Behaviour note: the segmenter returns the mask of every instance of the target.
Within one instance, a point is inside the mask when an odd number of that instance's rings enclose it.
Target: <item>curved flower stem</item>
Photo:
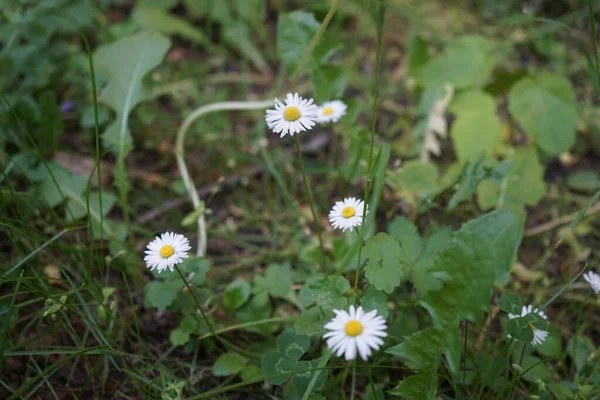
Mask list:
[[[321,256],[323,267],[325,263],[325,252],[321,232],[320,222],[317,215],[315,207],[312,192],[308,180],[302,156],[298,134],[294,134],[295,142],[304,185],[307,195],[310,206],[311,212],[313,217],[314,223],[320,246],[321,252]]]
[[[351,367],[352,369],[352,380],[351,389],[350,400],[354,400],[355,399],[356,373],[356,360],[354,360]]]
[[[184,158],[184,143],[186,135],[189,129],[194,122],[201,117],[212,112],[228,110],[250,110],[265,109],[274,103],[270,100],[262,100],[264,101],[222,102],[209,104],[198,108],[189,115],[183,122],[178,131],[176,138],[176,159],[180,173],[185,185],[186,190],[192,202],[195,212],[200,207],[201,203],[196,189],[187,169]],[[207,239],[204,212],[201,212],[198,218],[198,235],[197,250],[196,254],[201,257],[205,256]]]

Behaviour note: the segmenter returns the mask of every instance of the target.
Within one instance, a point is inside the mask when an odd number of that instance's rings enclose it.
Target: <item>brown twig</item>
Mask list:
[[[249,169],[247,173],[243,175],[233,175],[220,182],[212,183],[199,188],[197,192],[199,197],[203,198],[211,194],[214,190],[221,189],[233,186],[243,180],[251,178],[264,172],[264,168],[260,166],[256,166]],[[143,224],[158,217],[162,214],[170,210],[186,204],[189,200],[188,196],[183,196],[177,198],[171,199],[164,202],[160,206],[149,211],[141,215],[136,222],[138,224]],[[325,147],[329,142],[329,135],[325,133],[321,133],[312,137],[309,142],[301,146],[301,153],[306,154],[314,153]],[[293,156],[293,151],[289,153]]]
[[[561,225],[567,224],[573,220],[577,216],[578,212],[576,212],[558,218],[558,219],[551,221],[545,223],[532,228],[526,230],[524,234],[525,237],[534,236],[538,234],[546,232],[552,230]],[[585,216],[600,212],[600,201],[592,206],[586,211]]]

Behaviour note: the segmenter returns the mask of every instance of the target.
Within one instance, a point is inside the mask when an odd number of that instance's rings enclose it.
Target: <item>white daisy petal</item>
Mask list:
[[[322,124],[329,123],[334,123],[338,122],[341,117],[346,113],[347,108],[346,104],[338,100],[333,101],[325,102],[322,106],[318,108],[318,117],[317,122]]]
[[[265,119],[269,128],[275,133],[279,133],[281,138],[288,134],[292,136],[297,133],[310,129],[316,124],[319,110],[319,108],[314,104],[312,99],[304,99],[296,93],[294,94],[288,93],[285,99],[285,105],[276,98],[274,99],[275,110],[266,110]]]
[[[346,360],[355,360],[358,354],[365,361],[369,358],[373,350],[378,350],[383,343],[382,337],[387,337],[386,331],[387,327],[384,319],[378,316],[376,311],[365,312],[362,307],[356,307],[351,305],[348,311],[340,310],[333,310],[336,316],[323,327],[329,331],[323,336],[326,341],[328,348],[339,357],[343,355]]]
[[[596,294],[600,293],[600,275],[594,272],[589,271],[591,272],[588,272],[583,275],[584,279],[588,282],[591,288]]]
[[[526,305],[528,306],[523,306],[522,310],[521,315],[518,315],[510,313],[508,315],[509,319],[513,319],[519,317],[523,317],[529,314],[533,313],[538,315],[546,320],[548,319],[546,315],[543,311],[536,308],[535,309],[530,305]],[[549,332],[541,330],[536,328],[530,324],[530,326],[533,331],[534,337],[531,343],[534,346],[541,344],[545,341],[549,333]],[[506,337],[513,338],[509,333]]]
[[[346,198],[342,201],[336,202],[329,214],[329,219],[334,229],[341,229],[344,231],[361,225],[363,216],[364,206],[363,201],[355,198]]]
[[[180,234],[165,232],[148,244],[144,259],[148,268],[152,270],[156,269],[159,273],[166,269],[174,270],[174,265],[181,263],[184,259],[189,257],[188,252],[191,248],[189,241],[186,237]]]

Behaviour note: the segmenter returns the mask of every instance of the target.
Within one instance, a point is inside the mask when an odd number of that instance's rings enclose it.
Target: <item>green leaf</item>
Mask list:
[[[395,190],[401,193],[406,193],[415,196],[423,196],[433,192],[438,188],[438,172],[437,168],[434,164],[417,160],[412,160],[403,164],[398,170],[391,172],[387,178],[387,183]]]
[[[417,79],[425,86],[442,86],[448,83],[459,89],[470,87],[480,87],[484,85],[488,79],[494,67],[495,61],[492,45],[482,36],[473,35],[471,36],[463,36],[455,40],[448,45],[444,52],[428,62],[417,75]]]
[[[312,77],[311,83],[313,88],[314,96],[317,101],[322,102],[341,98],[348,76],[348,69],[340,66],[320,65],[314,62],[311,69]]]
[[[296,372],[293,377],[293,384],[295,389],[300,393],[306,392],[310,382],[317,371],[309,371],[319,367],[319,358],[314,360],[306,361],[301,361],[297,363]],[[317,391],[321,390],[325,383],[327,379],[328,371],[320,371],[315,384],[313,390]]]
[[[570,149],[575,142],[575,133],[578,117],[573,89],[569,81],[563,76],[547,73],[540,73],[535,79],[527,78],[522,79],[510,89],[508,99],[510,112],[528,135],[532,137],[538,147],[550,155],[555,155]]]
[[[146,285],[144,291],[145,296],[144,301],[147,306],[156,307],[159,311],[163,311],[175,301],[177,294],[184,286],[183,282],[174,280],[170,281],[152,281]]]
[[[593,341],[586,336],[578,335],[574,335],[569,339],[567,347],[567,353],[571,359],[575,366],[577,371],[581,371],[590,361],[590,355],[595,351],[595,347]]]
[[[206,275],[210,267],[210,263],[209,260],[201,257],[192,257],[186,259],[181,263],[179,267],[183,273],[187,275],[187,279],[195,284],[195,285],[200,286],[204,284]],[[173,274],[174,279],[179,280],[180,278],[178,274]]]
[[[481,183],[477,190],[478,201],[482,209],[488,209],[494,206],[512,208],[510,207],[520,208],[526,205],[532,206],[537,204],[545,194],[546,186],[544,179],[544,169],[539,160],[536,149],[533,147],[522,148],[514,149],[507,158],[506,161],[511,162],[510,168],[504,179],[500,182],[493,180],[486,180]]]
[[[73,198],[80,198],[81,195],[85,190],[87,186],[87,178],[73,174],[61,167],[51,168],[54,178],[54,179],[48,174],[39,189],[40,194],[47,203],[49,207],[53,208],[67,200]]]
[[[296,368],[297,364],[296,362],[289,359],[284,356],[279,352],[271,352],[266,354],[265,354],[261,360],[261,374],[265,379],[266,383],[274,385],[282,385],[288,380]]]
[[[240,371],[240,375],[241,379],[245,382],[250,381],[261,376],[261,372],[260,368],[255,365],[247,365]]]
[[[270,69],[267,62],[260,51],[251,39],[254,38],[253,33],[249,30],[247,25],[242,21],[238,20],[236,22],[222,29],[224,41],[246,58],[258,69],[266,73],[271,73]]]
[[[412,32],[410,35],[408,44],[407,53],[409,60],[409,66],[408,70],[410,76],[417,76],[422,68],[426,65],[429,59],[429,55],[426,42],[422,38],[419,34]]]
[[[536,351],[545,356],[550,357],[560,357],[563,351],[561,335],[554,327],[549,327],[549,334],[546,339],[543,343],[536,346]]]
[[[395,346],[391,352],[404,360],[416,373],[403,381],[391,392],[409,399],[434,399],[437,388],[437,370],[444,353],[449,370],[454,374],[458,373],[461,354],[461,320],[482,320],[482,311],[488,310],[494,282],[505,281],[514,261],[522,237],[523,223],[519,217],[508,210],[499,210],[480,217],[463,225],[461,229],[453,234],[451,242],[435,260],[427,272],[444,283],[436,290],[431,290],[421,297],[421,303],[431,315],[433,322],[433,328],[415,333],[399,346]]]
[[[275,298],[286,298],[290,293],[293,284],[292,277],[292,272],[289,263],[280,264],[274,263],[268,266],[265,272],[264,276],[256,275],[253,282],[254,286],[253,293],[259,295],[263,293]]]
[[[572,399],[573,397],[573,392],[568,387],[564,386],[561,384],[551,384],[549,386],[551,390],[553,395],[555,396],[557,400],[565,400]]]
[[[308,279],[300,291],[299,296],[299,300],[303,306],[307,306],[315,303],[327,311],[334,309],[346,308],[348,301],[343,295],[350,287],[349,281],[342,276],[330,276],[328,277],[313,277]]]
[[[462,162],[474,160],[483,152],[485,154],[491,154],[500,145],[501,137],[501,122],[496,113],[496,105],[493,97],[479,90],[471,90],[460,94],[454,99],[451,110],[458,116],[452,125],[451,136],[457,155],[458,159]]]
[[[534,336],[533,330],[529,326],[528,321],[523,317],[518,317],[508,320],[507,325],[507,331],[514,339],[528,343],[533,340]]]
[[[205,36],[202,31],[196,28],[184,19],[175,16],[162,9],[154,7],[147,7],[138,5],[134,10],[132,16],[133,20],[144,29],[151,32],[158,32],[167,35],[176,35],[198,44],[205,45],[210,42]]]
[[[399,285],[403,276],[403,268],[400,262],[403,253],[399,243],[391,236],[384,233],[378,233],[377,235],[367,240],[363,249],[364,257],[368,260],[365,266],[365,276],[371,284],[375,286],[378,290],[383,290],[388,293],[392,293],[395,287]]]
[[[184,345],[189,342],[190,338],[190,332],[185,330],[180,327],[177,328],[171,331],[170,336],[170,341],[173,346],[180,346]]]
[[[411,265],[415,263],[421,254],[423,249],[423,243],[420,235],[414,224],[404,217],[397,216],[388,226],[388,233],[396,239],[401,245],[403,253],[403,260],[411,264]]]
[[[592,170],[582,170],[570,175],[569,176],[566,182],[568,187],[574,190],[586,193],[593,193],[600,189],[600,179],[598,173]]]
[[[600,190],[594,194],[590,199],[586,205],[586,206],[581,209],[577,214],[577,215],[569,225],[570,230],[571,229],[572,231],[585,215],[590,207],[596,203],[600,198]]]
[[[245,357],[237,353],[233,352],[227,352],[218,357],[213,366],[213,375],[219,377],[226,376],[235,375],[242,371],[248,362],[249,360]]]
[[[324,334],[324,330],[323,326],[328,322],[323,311],[318,307],[312,307],[302,311],[299,317],[294,324],[295,332],[300,335],[313,336]]]
[[[276,340],[276,346],[278,351],[290,360],[295,361],[299,360],[305,352],[309,349],[310,345],[310,338],[306,336],[299,335],[291,331],[287,331],[278,336]]]
[[[100,212],[100,192],[91,192],[89,195],[89,202],[90,216],[98,222],[110,212],[116,201],[116,197],[111,193],[104,190],[102,193],[102,212]],[[87,215],[87,203],[86,199],[79,196],[75,197],[71,197],[67,203],[68,212],[66,214],[67,221],[72,221],[77,220]]]
[[[536,382],[537,380],[541,380],[547,382],[552,379],[552,375],[542,360],[537,357],[526,355],[523,359],[521,366],[523,371],[530,370],[524,374],[522,378],[530,382]]]
[[[103,135],[104,144],[116,154],[115,183],[123,197],[127,194],[128,188],[125,166],[125,157],[134,146],[128,126],[129,115],[136,105],[148,97],[142,85],[142,78],[149,72],[160,64],[170,46],[170,41],[161,35],[142,32],[137,34],[125,37],[111,43],[101,46],[95,51],[94,60],[99,72],[103,72],[107,79],[107,83],[100,91],[99,100],[113,109],[116,114],[116,119],[106,130]]]
[[[365,310],[366,311],[377,310],[377,314],[385,319],[389,316],[387,301],[387,295],[383,292],[376,290],[374,286],[369,286],[363,294],[360,299],[360,303]]]
[[[236,280],[228,285],[225,290],[223,294],[223,303],[226,309],[231,310],[236,309],[240,307],[247,302],[250,296],[251,292],[251,285],[247,282],[243,280]]]
[[[499,300],[498,304],[501,310],[506,311],[504,312],[511,313],[517,315],[521,315],[522,310],[523,306],[523,302],[519,296],[515,294],[510,293],[505,295]]]
[[[277,30],[277,49],[280,60],[284,63],[290,66],[295,66],[300,61],[302,57],[320,26],[312,13],[300,11],[279,14]],[[338,42],[333,40],[326,31],[313,51],[312,58],[319,64],[326,60],[339,46]]]

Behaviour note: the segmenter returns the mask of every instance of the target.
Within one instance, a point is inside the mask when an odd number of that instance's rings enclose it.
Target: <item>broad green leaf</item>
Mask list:
[[[272,314],[272,307],[270,302],[263,302],[256,296],[252,296],[245,304],[236,310],[235,317],[242,322],[252,322],[270,318]],[[246,328],[249,331],[255,332],[264,335],[269,334],[274,328],[272,325],[264,324],[259,325]]]
[[[508,320],[507,325],[507,331],[510,336],[515,339],[523,342],[528,343],[532,341],[534,337],[534,332],[530,327],[528,322],[525,318],[521,317],[516,317]]]
[[[536,382],[537,380],[541,380],[547,382],[552,379],[552,375],[546,366],[544,360],[537,357],[526,355],[523,359],[523,364],[522,362],[521,367],[524,371],[529,370],[522,377],[526,380],[530,382]]]
[[[388,226],[388,233],[396,239],[401,245],[403,253],[403,261],[410,263],[411,265],[415,263],[421,254],[423,247],[423,243],[420,235],[414,224],[404,217],[397,216]]]
[[[329,321],[325,317],[324,312],[318,307],[312,307],[302,311],[299,317],[296,321],[294,325],[295,330],[297,334],[301,335],[312,336],[324,334],[324,330],[323,326]]]
[[[219,377],[226,376],[235,375],[242,371],[248,362],[249,360],[245,357],[237,353],[233,352],[227,352],[218,357],[213,366],[213,375]]]
[[[551,384],[549,386],[551,390],[553,395],[555,396],[557,400],[567,400],[572,399],[574,395],[571,389],[561,384]]]
[[[511,313],[516,315],[520,315],[523,307],[523,303],[521,299],[518,295],[511,293],[504,295],[498,302],[500,309],[508,313]]]
[[[299,393],[303,393],[307,391],[308,386],[314,375],[318,371],[311,371],[311,369],[318,368],[319,364],[319,359],[314,359],[316,360],[303,361],[297,362],[297,371],[293,377],[293,383],[294,387]],[[328,371],[320,371],[319,375],[316,380],[313,390],[317,391],[321,390],[325,383],[327,379]]]
[[[189,40],[195,43],[205,45],[210,42],[205,36],[201,30],[195,27],[184,19],[177,17],[162,9],[154,7],[147,7],[138,5],[134,10],[132,16],[133,20],[144,29],[151,32],[158,32],[167,35],[176,35]]]
[[[407,54],[409,59],[409,65],[408,70],[410,76],[417,76],[420,71],[427,63],[429,59],[429,55],[426,42],[422,38],[418,33],[412,32],[410,36],[407,50]]]
[[[402,358],[416,373],[403,381],[391,392],[410,400],[434,399],[437,388],[437,371],[443,353],[449,368],[453,374],[458,373],[461,353],[460,321],[465,320],[481,320],[483,311],[488,309],[492,292],[492,285],[497,281],[504,281],[514,261],[521,238],[523,229],[522,219],[508,210],[499,210],[480,217],[463,225],[461,229],[453,234],[451,242],[435,260],[428,272],[444,283],[436,290],[431,290],[421,297],[421,303],[432,316],[434,327],[414,334],[403,343],[393,348],[392,353]]]
[[[481,183],[477,190],[478,201],[482,209],[488,209],[494,206],[501,207],[514,207],[519,208],[525,205],[535,206],[546,192],[546,185],[543,178],[544,174],[544,169],[539,160],[535,147],[517,148],[508,156],[506,160],[511,163],[510,168],[504,179],[499,182],[495,180],[486,180]]]
[[[254,64],[255,67],[264,72],[271,73],[267,62],[263,56],[261,50],[258,49],[252,40],[254,36],[250,31],[247,25],[242,20],[237,20],[236,22],[222,29],[224,41],[229,45]]]
[[[387,295],[383,292],[376,290],[374,286],[369,286],[363,294],[360,299],[360,303],[365,311],[377,310],[377,314],[385,319],[387,318],[389,314],[387,302]]]
[[[178,293],[184,286],[183,282],[173,280],[171,281],[153,281],[147,284],[144,289],[144,301],[146,306],[155,307],[160,311],[164,310],[174,302]]]
[[[100,192],[91,192],[89,195],[89,202],[90,216],[95,220],[99,221],[109,213],[116,201],[116,197],[111,193],[104,190],[102,193],[102,213],[100,206]],[[73,221],[81,218],[87,215],[87,200],[83,197],[78,196],[76,197],[71,197],[67,203],[68,212],[66,214],[67,221]]]
[[[550,357],[560,357],[563,351],[561,335],[554,327],[549,327],[549,334],[546,339],[543,343],[536,346],[536,351],[545,356]]]
[[[350,287],[349,281],[342,276],[331,276],[327,277],[313,277],[308,279],[300,291],[299,296],[300,303],[306,306],[315,303],[327,311],[344,308],[347,306],[348,302],[344,294]]]
[[[570,149],[575,142],[575,133],[578,117],[573,90],[569,81],[563,76],[547,73],[540,73],[535,79],[529,78],[523,78],[511,88],[508,99],[509,103],[509,110],[528,135],[532,137],[538,147],[550,155],[555,155]]]
[[[184,345],[189,342],[190,338],[190,332],[185,330],[180,327],[177,328],[171,331],[170,336],[170,341],[173,346],[180,346]]]
[[[141,32],[102,46],[95,51],[94,60],[99,72],[103,72],[107,79],[107,83],[100,91],[99,100],[113,109],[116,114],[115,120],[106,130],[103,135],[104,144],[116,154],[117,158],[115,173],[115,183],[123,197],[127,194],[128,188],[125,166],[125,157],[133,147],[131,135],[128,126],[129,115],[136,105],[147,98],[148,96],[142,85],[142,78],[149,72],[160,64],[170,46],[170,41],[159,34]]]
[[[242,381],[247,382],[245,381],[250,381],[261,376],[261,371],[259,367],[255,365],[246,365],[240,372],[240,376],[242,380]]]
[[[184,260],[179,266],[182,272],[187,275],[187,279],[195,284],[199,286],[204,284],[206,275],[210,267],[210,263],[208,259],[200,257],[192,257]],[[179,280],[180,278],[178,274],[174,275],[174,279]]]
[[[265,272],[264,276],[258,275],[255,276],[253,282],[254,284],[253,293],[259,296],[263,293],[275,298],[284,298],[289,295],[293,284],[292,277],[292,273],[289,263],[280,264],[274,263],[268,266]]]
[[[567,186],[572,189],[578,191],[589,193],[594,193],[600,189],[600,178],[597,172],[592,170],[582,170],[570,175],[567,179]]]
[[[459,89],[470,87],[479,87],[484,85],[488,79],[494,67],[495,59],[492,46],[486,39],[481,36],[471,35],[473,36],[463,36],[451,42],[444,51],[443,53],[430,60],[417,74],[417,79],[425,86],[442,86],[448,83]]]
[[[348,76],[348,69],[340,66],[321,65],[313,62],[311,70],[312,76],[311,81],[315,99],[320,102],[338,99],[342,97],[343,92]]]
[[[394,189],[399,192],[414,196],[423,196],[433,192],[438,188],[438,172],[437,168],[434,164],[417,160],[412,160],[405,163],[397,170],[390,173],[385,181]]]
[[[301,59],[305,51],[308,47],[312,39],[320,27],[320,23],[316,20],[313,14],[303,11],[295,11],[293,12],[279,14],[277,33],[277,49],[280,60],[284,63],[290,66],[295,66]],[[333,40],[326,31],[313,51],[312,58],[319,64],[326,60],[339,46],[338,42]]]
[[[590,361],[590,355],[595,351],[595,347],[593,341],[586,336],[578,335],[574,335],[569,339],[567,347],[567,353],[575,366],[577,371],[581,371]]]
[[[52,172],[54,179],[47,173],[44,181],[39,188],[40,195],[48,205],[48,206],[53,208],[67,200],[73,198],[80,198],[81,195],[85,190],[87,186],[87,178],[73,174],[61,167],[56,168],[52,168]]]
[[[306,336],[299,335],[291,331],[287,331],[278,336],[276,342],[278,351],[289,359],[295,361],[299,360],[305,352],[309,349],[310,345],[310,338]]]
[[[368,260],[365,266],[365,276],[371,284],[375,286],[377,289],[382,290],[388,293],[392,293],[395,287],[399,285],[403,276],[403,268],[400,261],[403,255],[402,249],[397,241],[391,236],[384,233],[378,233],[377,235],[367,240],[363,250],[364,257]]]
[[[41,152],[46,155],[50,155],[56,150],[58,138],[63,132],[64,128],[61,113],[55,91],[47,90],[40,94],[39,98],[40,116],[40,128],[39,133],[36,137],[36,143]]]
[[[295,369],[297,363],[285,357],[280,352],[274,351],[276,352],[271,352],[264,355],[261,360],[261,374],[265,379],[266,384],[279,385],[283,384],[288,380]]]
[[[236,309],[242,306],[249,299],[251,292],[251,285],[247,282],[243,280],[236,280],[229,284],[226,288],[223,294],[223,303],[226,309],[231,310]]]
[[[501,139],[501,124],[500,120],[496,114],[496,106],[493,97],[479,90],[472,90],[458,95],[453,102],[451,110],[458,116],[452,125],[451,136],[458,158],[461,162],[470,161],[478,157],[481,153],[490,154],[499,146]]]

